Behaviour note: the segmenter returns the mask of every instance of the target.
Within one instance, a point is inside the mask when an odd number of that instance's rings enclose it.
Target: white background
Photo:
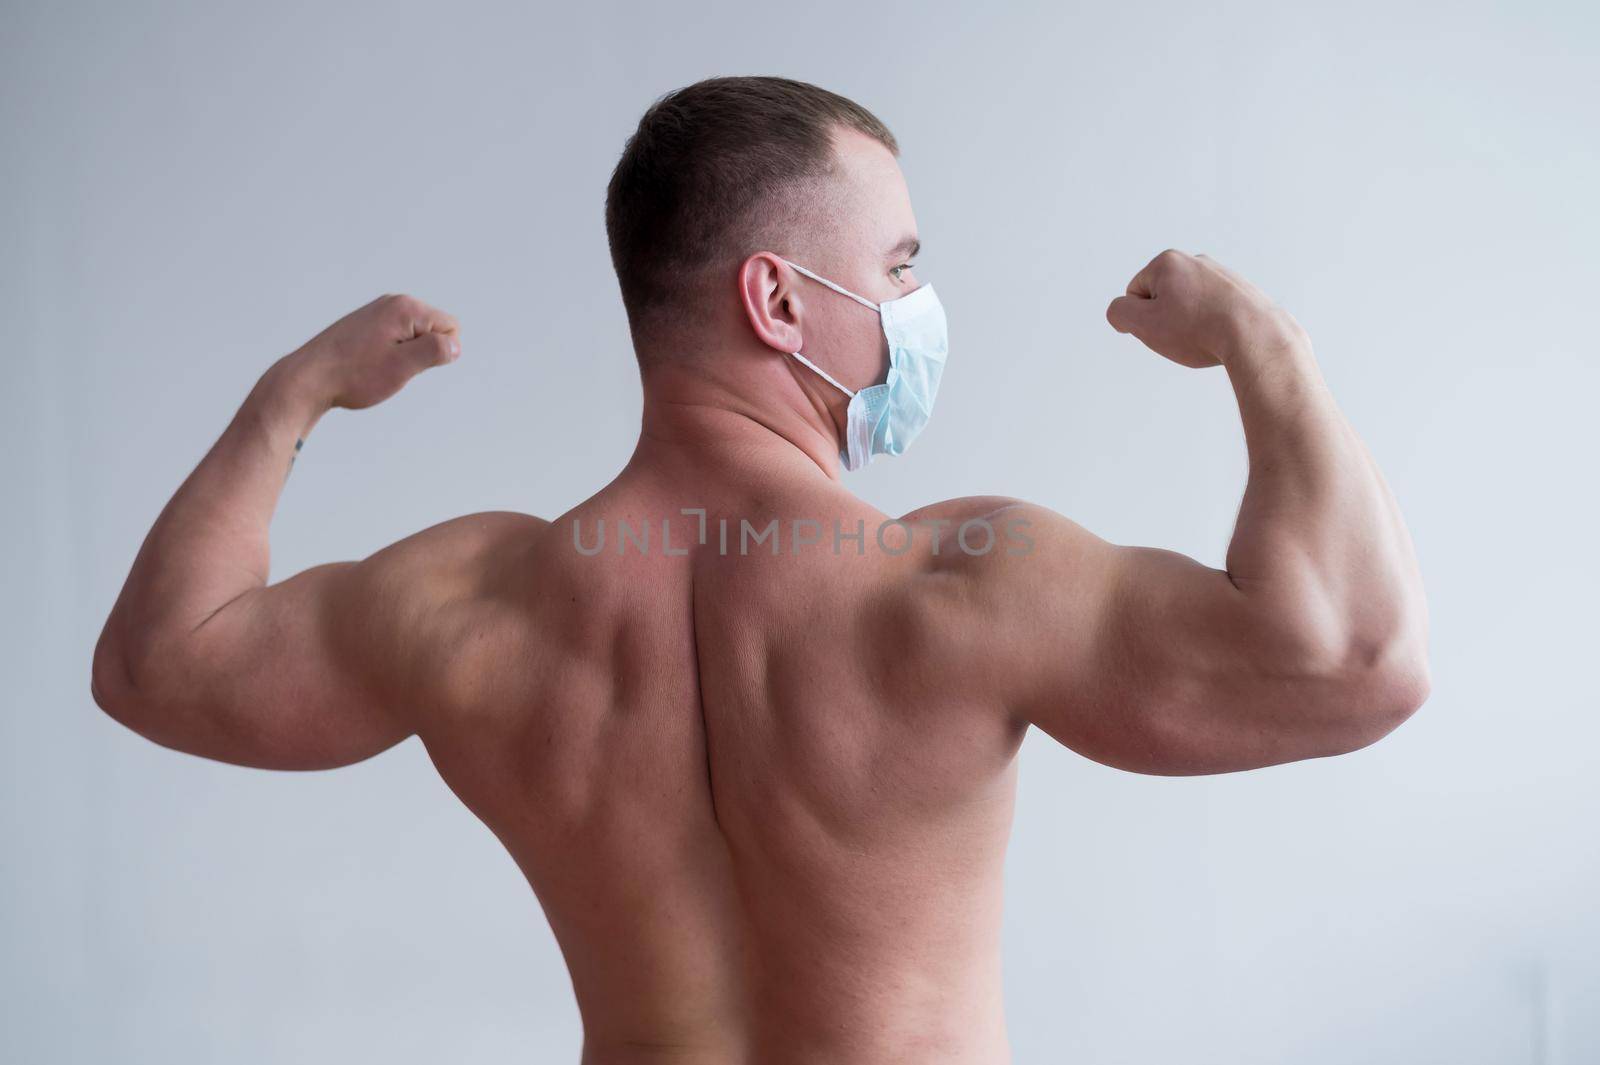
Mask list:
[[[1224,375],[1172,366],[1104,324],[1104,305],[1162,247],[1208,253],[1253,279],[1307,325],[1335,394],[1384,467],[1411,523],[1431,594],[1434,694],[1392,737],[1353,755],[1228,776],[1170,779],[1120,774],[1033,735],[1026,745],[1007,891],[1005,994],[1017,1062],[1575,1065],[1600,1061],[1595,527],[1600,20],[1593,5],[1050,5],[801,4],[499,6],[8,4],[0,37],[0,196],[4,603],[0,618],[0,1059],[32,1063],[575,1061],[581,1033],[564,967],[533,897],[508,857],[435,777],[417,740],[346,771],[287,775],[215,765],[149,744],[103,715],[89,698],[91,648],[144,533],[268,363],[382,291],[411,291],[461,317],[466,355],[375,410],[328,414],[302,451],[273,525],[274,581],[322,561],[359,558],[419,528],[474,509],[559,514],[612,476],[633,448],[640,395],[601,222],[604,185],[628,132],[656,94],[712,74],[775,73],[812,81],[858,99],[896,131],[926,250],[918,265],[950,310],[953,349],[935,420],[910,453],[854,476],[853,487],[891,514],[947,496],[1000,492],[1052,506],[1113,541],[1171,547],[1220,565],[1244,479],[1243,443]]]

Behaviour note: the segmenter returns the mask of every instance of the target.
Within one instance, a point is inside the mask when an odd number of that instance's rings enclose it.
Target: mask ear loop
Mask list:
[[[882,312],[879,304],[865,298],[786,259],[781,260],[798,272],[822,284],[830,289],[855,301],[876,312]]]
[[[790,353],[805,365],[810,368],[824,379],[849,397],[854,398],[855,392],[845,387],[820,367],[810,360],[799,351]]]
[[[786,259],[781,259],[788,265],[799,273],[820,283],[832,290],[849,298],[878,313],[882,313],[879,305],[828,280]],[[857,394],[843,385],[797,350],[791,354],[847,396],[853,398]]]

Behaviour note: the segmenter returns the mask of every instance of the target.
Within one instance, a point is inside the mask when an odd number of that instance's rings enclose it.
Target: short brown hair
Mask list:
[[[898,155],[895,137],[874,115],[853,101],[813,85],[785,78],[748,76],[710,78],[663,95],[648,108],[626,144],[608,185],[605,215],[610,250],[628,317],[637,342],[643,324],[657,314],[681,307],[695,292],[694,277],[713,265],[755,251],[764,207],[775,194],[826,173],[832,165],[832,137],[836,127],[852,128],[873,137]]]

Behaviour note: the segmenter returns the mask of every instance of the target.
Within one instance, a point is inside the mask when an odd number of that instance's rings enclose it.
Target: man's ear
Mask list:
[[[744,260],[739,271],[740,296],[747,319],[757,339],[767,346],[787,354],[800,350],[802,346],[801,320],[802,308],[795,272],[787,267],[781,258],[770,252],[757,252]]]

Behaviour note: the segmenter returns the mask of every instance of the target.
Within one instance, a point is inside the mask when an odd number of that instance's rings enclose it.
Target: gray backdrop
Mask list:
[[[955,341],[937,416],[912,453],[854,476],[852,487],[892,514],[947,496],[1002,492],[1050,505],[1114,541],[1168,546],[1220,565],[1246,473],[1241,433],[1223,373],[1180,370],[1107,327],[1103,307],[1164,246],[1215,255],[1280,299],[1309,329],[1337,397],[1388,473],[1413,528],[1432,598],[1434,695],[1398,733],[1355,755],[1205,779],[1128,776],[1030,736],[1008,869],[1005,977],[1012,1038],[1019,1063],[1580,1063],[1600,1060],[1594,687],[1596,279],[1600,22],[1594,6],[1121,4],[1002,12],[982,5],[341,5],[175,6],[6,4],[0,105],[5,359],[0,761],[0,1058],[16,1062],[575,1061],[581,1030],[557,947],[513,863],[435,777],[417,740],[351,769],[303,776],[224,767],[153,746],[106,718],[89,699],[90,650],[145,531],[270,361],[375,294],[409,291],[461,317],[466,354],[372,411],[329,413],[302,452],[273,525],[273,580],[323,561],[359,558],[416,529],[474,509],[561,513],[616,472],[634,444],[640,396],[601,223],[604,182],[639,113],[660,92],[715,73],[779,73],[818,82],[872,107],[897,132],[926,250],[918,266],[948,305]]]

